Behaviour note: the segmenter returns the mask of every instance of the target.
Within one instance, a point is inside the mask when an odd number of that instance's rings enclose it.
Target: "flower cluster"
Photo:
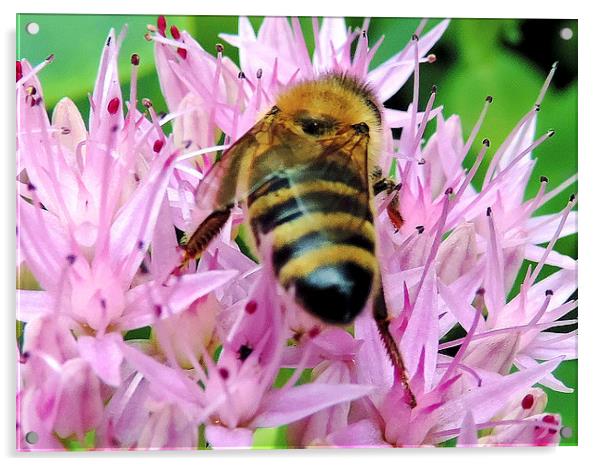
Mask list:
[[[555,215],[536,215],[538,209],[573,183],[574,176],[549,192],[545,177],[536,196],[525,201],[525,190],[536,162],[532,152],[554,134],[537,135],[536,121],[553,69],[531,108],[490,158],[486,138],[472,167],[464,166],[493,98],[486,97],[481,117],[465,141],[459,117],[435,107],[436,89],[421,112],[418,108],[419,66],[436,61],[430,50],[448,27],[444,20],[426,33],[424,20],[404,49],[376,68],[369,66],[383,38],[370,48],[367,21],[360,30],[348,30],[343,19],[313,20],[315,51],[310,55],[297,19],[266,18],[256,34],[248,19],[240,18],[238,34],[221,37],[239,49],[239,67],[217,45],[217,57],[203,49],[190,35],[160,17],[146,37],[154,42],[157,73],[170,113],[160,118],[149,100],[138,101],[136,79],[139,57],[133,54],[130,99],[125,107],[117,75],[117,58],[123,37],[111,31],[104,45],[87,128],[72,100],[61,100],[49,120],[38,75],[53,57],[34,68],[25,60],[17,61],[17,265],[29,268],[43,290],[17,290],[18,320],[26,324],[18,346],[17,441],[19,449],[64,449],[75,440],[98,449],[141,449],[251,446],[257,428],[286,426],[289,446],[388,447],[439,445],[454,438],[457,445],[557,445],[563,427],[560,415],[546,412],[546,394],[537,384],[562,392],[572,391],[552,374],[562,360],[576,358],[576,332],[556,333],[550,329],[576,323],[562,318],[575,307],[576,261],[553,250],[557,239],[576,232],[575,196]],[[405,111],[384,109],[382,166],[391,169],[400,191],[376,197],[379,258],[391,329],[406,362],[417,406],[409,406],[368,310],[349,329],[328,326],[288,308],[269,264],[258,264],[242,252],[235,234],[245,214],[238,209],[199,261],[174,274],[182,258],[177,235],[190,233],[211,211],[196,195],[217,155],[248,130],[285,87],[335,69],[368,83],[383,103],[414,75],[414,99]],[[392,226],[386,207],[395,199],[405,222],[399,230]],[[474,186],[474,176],[485,160],[490,160],[482,187]],[[525,259],[535,264],[519,279],[519,270]],[[552,265],[558,270],[541,280],[543,265]],[[423,141],[428,123],[436,126],[432,136]],[[518,279],[521,290],[512,298],[510,292]],[[166,136],[163,126],[172,121],[173,133]],[[392,138],[393,128],[401,128],[401,137]]]

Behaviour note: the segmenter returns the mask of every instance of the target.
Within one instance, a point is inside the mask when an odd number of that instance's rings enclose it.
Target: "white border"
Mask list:
[[[602,155],[599,143],[602,119],[594,111],[601,107],[599,44],[600,40],[598,17],[594,9],[583,2],[551,2],[516,0],[485,2],[430,0],[419,2],[380,0],[366,2],[305,0],[291,6],[282,1],[248,0],[206,1],[179,0],[175,2],[149,0],[127,3],[122,0],[87,1],[59,0],[30,0],[26,2],[5,2],[1,16],[4,37],[2,77],[5,102],[9,102],[9,110],[0,113],[0,123],[5,149],[2,153],[4,217],[2,232],[5,237],[1,242],[3,263],[2,291],[5,298],[3,348],[8,349],[3,359],[2,411],[5,422],[1,423],[0,440],[10,465],[17,459],[27,464],[40,460],[49,465],[72,461],[100,464],[114,457],[120,462],[143,462],[145,466],[176,460],[184,463],[220,464],[236,462],[248,465],[267,465],[271,464],[304,465],[317,460],[334,461],[350,466],[373,460],[377,465],[411,463],[444,465],[447,461],[482,465],[485,460],[489,466],[501,465],[519,458],[547,465],[585,462],[601,445],[602,396],[601,366],[596,341],[602,331],[602,308],[598,294],[601,258],[599,243],[602,239],[600,203],[602,199],[600,162]],[[14,423],[14,389],[14,281],[14,158],[14,124],[13,62],[15,54],[15,13],[23,13],[186,14],[231,15],[248,14],[337,16],[343,13],[347,16],[482,17],[518,17],[579,18],[579,176],[580,206],[579,210],[580,294],[579,448],[567,447],[552,449],[491,449],[476,451],[444,449],[391,451],[361,450],[345,451],[187,452],[134,452],[126,454],[97,453],[77,454],[15,455],[14,450]]]

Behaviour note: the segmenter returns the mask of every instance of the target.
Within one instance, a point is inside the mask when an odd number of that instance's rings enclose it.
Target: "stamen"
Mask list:
[[[512,332],[519,332],[525,330],[537,329],[543,331],[552,328],[574,325],[578,321],[575,319],[567,319],[569,320],[564,320],[540,323],[533,325],[528,324],[502,328],[481,333],[473,336],[472,341]],[[463,343],[464,338],[460,338],[455,340],[439,344],[439,351],[457,346]]]
[[[469,171],[457,193],[456,198],[456,202],[458,202],[473,179],[481,164],[484,159],[486,153],[490,146],[490,142],[489,139],[483,139],[483,146],[479,152],[477,158]]]
[[[490,107],[493,101],[493,96],[486,96],[485,102],[478,119],[473,128],[470,135],[463,148],[461,158],[463,161],[467,155],[470,148],[474,142],[479,131]]]
[[[29,72],[23,76],[17,81],[16,86],[17,90],[21,82],[22,83],[27,82],[30,78],[37,74],[50,63],[54,60],[54,55],[50,55],[43,61],[35,67]],[[19,65],[17,65],[18,70]],[[22,64],[21,67],[22,70]]]
[[[418,41],[418,37],[416,33],[412,37],[412,43],[414,54],[414,71],[413,90],[412,109],[410,123],[410,129],[412,132],[412,136],[416,137],[414,133],[415,129],[416,122],[418,105],[419,89],[419,64]]]
[[[285,390],[290,388],[294,386],[301,376],[306,367],[310,357],[312,351],[313,343],[311,337],[305,343],[303,352],[298,364],[290,378],[287,381],[282,388]]]
[[[538,107],[540,107],[548,88],[555,73],[557,68],[558,62],[555,62],[549,72],[544,83],[536,100],[535,105]]]
[[[176,25],[172,25],[170,28],[171,36],[172,34],[173,39],[178,40],[180,40],[181,36],[180,32],[177,26]]]
[[[440,245],[443,232],[449,209],[450,199],[453,193],[452,188],[447,188],[444,195],[442,211],[439,221],[438,221],[436,233],[429,254],[425,263],[423,272],[415,296],[418,297],[429,269],[435,258]]]
[[[550,253],[559,237],[565,224],[569,214],[576,202],[576,198],[574,194],[572,194],[569,199],[569,201],[562,213],[562,216],[557,229],[548,244],[545,251],[531,276],[526,277],[525,281],[529,287],[533,285],[545,263]]]
[[[475,379],[478,388],[482,386],[482,379],[474,369],[464,364],[459,363],[455,365],[455,369],[459,369],[464,371],[470,375]],[[439,363],[438,365],[437,363],[437,368],[451,367],[451,363]]]
[[[185,48],[179,47],[178,46],[176,53],[177,51],[178,56],[180,56],[184,61],[187,57],[187,51]]]
[[[523,425],[531,425],[537,428],[559,428],[558,423],[554,417],[554,422],[542,419],[541,421],[528,419],[518,419],[506,420],[492,421],[476,424],[475,426],[477,430],[491,429],[502,426]],[[443,431],[434,432],[432,435],[435,437],[442,437],[457,436],[461,431],[460,427]]]
[[[216,145],[218,146],[213,146],[202,149],[195,151],[190,152],[180,155],[177,160],[179,162],[186,160],[195,158],[201,155],[209,154],[215,152],[222,151],[228,148],[230,145]]]
[[[431,94],[428,100],[426,108],[423,114],[423,117],[418,129],[414,142],[412,149],[409,155],[411,156],[415,156],[419,146],[427,124],[430,114],[432,110],[437,91],[437,87],[433,85]]]
[[[22,79],[23,75],[22,65],[21,61],[16,60],[16,82],[20,81]]]
[[[449,378],[458,366],[467,350],[469,344],[476,331],[478,325],[482,314],[482,308],[476,308],[475,311],[472,323],[470,328],[468,331],[460,348],[441,379],[441,382],[443,382]],[[482,299],[478,301],[482,304]]]
[[[542,206],[548,202],[570,186],[577,180],[577,173],[567,179],[557,187],[549,192],[542,198],[541,203]]]
[[[555,134],[555,130],[549,130],[547,133],[541,136],[537,139],[525,149],[518,154],[503,170],[496,175],[496,178],[501,177],[514,167],[523,157],[531,152],[545,141],[550,138]]]
[[[484,187],[489,184],[500,159],[514,139],[518,132],[529,125],[532,119],[535,117],[536,109],[533,109],[523,116],[503,142],[494,155],[487,169],[483,184]]]

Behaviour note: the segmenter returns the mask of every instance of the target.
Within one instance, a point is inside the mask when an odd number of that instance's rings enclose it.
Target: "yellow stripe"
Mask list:
[[[337,229],[348,230],[353,233],[358,233],[375,243],[375,236],[374,225],[368,221],[350,214],[338,212],[332,213],[318,213],[310,213],[276,227],[273,231],[273,246],[276,250],[288,244],[292,243],[303,236],[310,233],[327,229]]]
[[[323,266],[332,265],[345,262],[352,262],[360,266],[369,271],[375,271],[377,266],[375,256],[369,252],[359,247],[347,245],[329,245],[322,248],[311,251],[300,257],[291,260],[280,270],[279,277],[279,281],[285,286],[294,279],[304,277],[318,267]]]
[[[283,203],[294,197],[299,197],[305,194],[315,192],[322,192],[326,191],[341,195],[355,196],[359,195],[359,191],[343,183],[323,180],[316,180],[297,184],[289,188],[284,188],[261,196],[253,203],[249,209],[249,215],[253,218],[261,215],[278,205]]]

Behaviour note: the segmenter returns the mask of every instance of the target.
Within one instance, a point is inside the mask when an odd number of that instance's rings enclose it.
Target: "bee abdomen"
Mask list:
[[[328,323],[339,324],[349,324],[362,311],[370,294],[374,276],[374,272],[363,267],[352,261],[319,266],[304,276],[298,277],[294,280],[295,296],[298,303],[306,310]]]
[[[279,226],[292,221],[304,215],[315,212],[340,212],[355,215],[361,214],[361,218],[373,221],[366,197],[325,190],[323,191],[310,191],[297,196],[291,196],[287,198],[275,199],[273,204],[261,212],[251,212],[251,221],[253,228],[263,234],[267,234]]]
[[[320,175],[312,179],[307,171],[295,173],[295,180],[282,176],[276,176],[256,190],[248,199],[250,223],[259,242],[264,235],[270,234],[272,250],[271,260],[279,282],[286,289],[294,289],[295,299],[306,310],[326,322],[340,324],[349,323],[360,313],[371,293],[373,281],[377,273],[377,263],[375,255],[375,234],[369,196],[357,185],[350,183],[349,178],[336,178],[336,172],[321,172],[329,174],[329,180]]]
[[[351,322],[361,311],[370,295],[377,265],[374,253],[374,240],[369,233],[369,229],[360,229],[356,232],[344,229],[334,230],[325,225],[321,230],[308,233],[283,244],[275,245],[272,255],[272,261],[280,283],[286,289],[293,288],[296,301],[306,310],[328,323],[344,324]],[[332,223],[336,223],[336,215],[332,215],[333,219]],[[313,219],[301,219],[311,222]]]

